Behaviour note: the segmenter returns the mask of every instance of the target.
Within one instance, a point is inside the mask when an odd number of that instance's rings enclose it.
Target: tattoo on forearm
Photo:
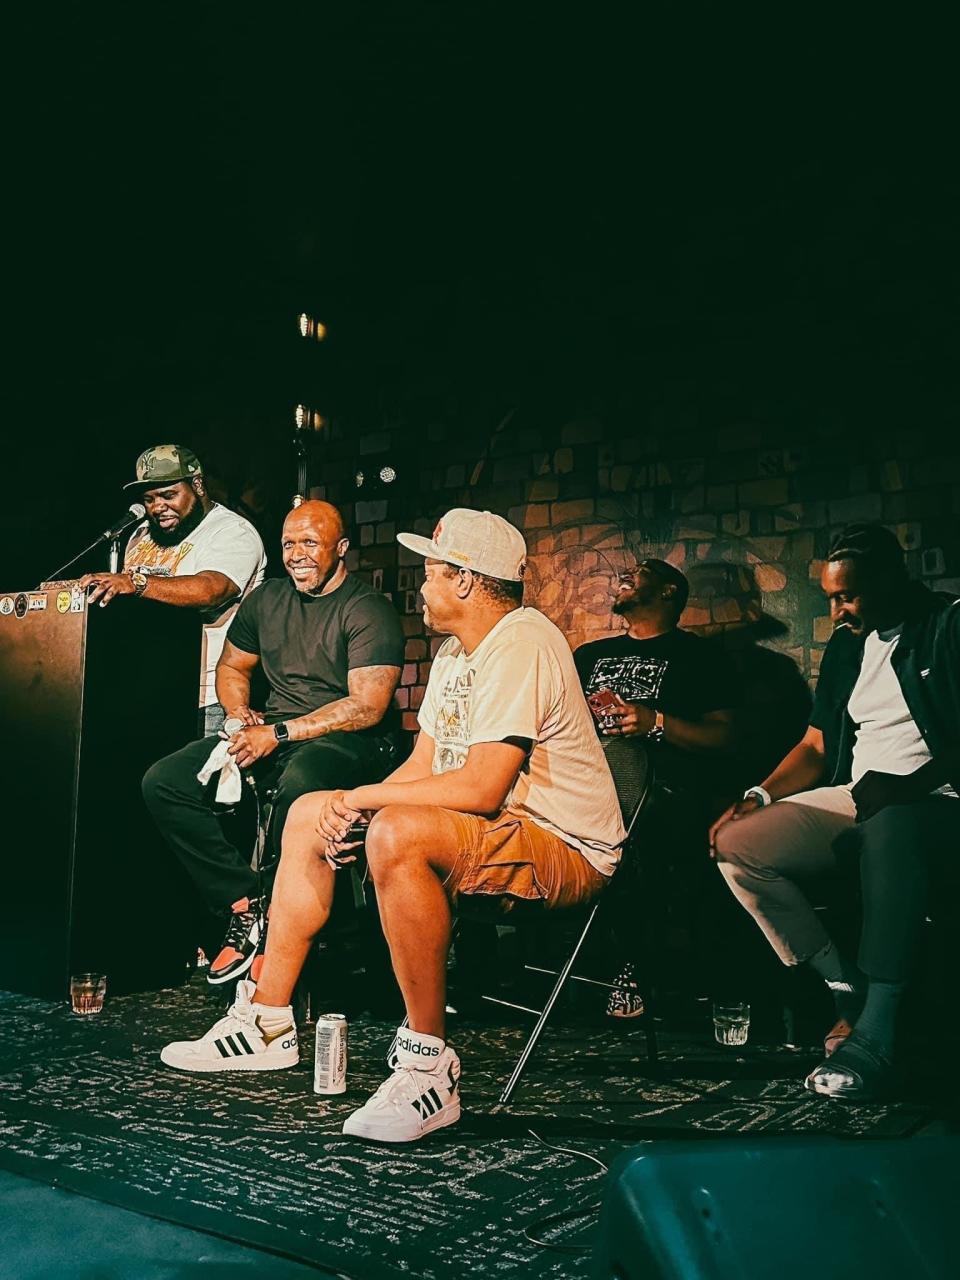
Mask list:
[[[400,668],[391,666],[374,666],[350,670],[348,677],[348,692],[347,696],[289,723],[293,740],[303,740],[334,731],[354,731],[377,725],[387,711],[399,680]]]
[[[382,717],[382,713],[370,707],[356,698],[348,696],[310,714],[296,718],[296,728],[304,730],[303,737],[318,736],[320,732],[346,731],[358,730],[377,724]]]

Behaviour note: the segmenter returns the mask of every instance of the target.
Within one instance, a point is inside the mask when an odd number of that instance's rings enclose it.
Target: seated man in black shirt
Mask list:
[[[391,704],[403,663],[404,640],[398,616],[386,598],[346,570],[344,558],[349,544],[339,512],[327,502],[306,501],[289,513],[283,526],[282,553],[288,579],[269,580],[245,598],[228,630],[225,646],[216,670],[216,692],[227,718],[242,721],[244,727],[232,736],[229,751],[238,765],[275,788],[266,863],[275,863],[286,814],[296,798],[318,789],[347,788],[379,781],[397,762],[398,714]],[[145,801],[162,834],[182,862],[209,908],[232,917],[222,949],[211,965],[207,981],[219,984],[244,974],[253,963],[264,928],[265,904],[258,895],[258,879],[249,862],[227,839],[198,775],[216,742],[205,737],[152,765],[142,782]],[[269,687],[264,714],[250,708],[250,679],[260,665]]]
[[[726,780],[734,734],[734,707],[737,701],[734,677],[713,643],[677,627],[689,595],[688,579],[677,569],[660,559],[644,559],[636,568],[619,574],[612,611],[628,623],[621,635],[580,645],[573,655],[581,683],[602,735],[643,736],[651,752],[658,787],[682,802],[661,805],[662,839],[653,836],[663,855],[645,860],[650,878],[659,878],[666,868],[668,846],[674,857],[680,847],[702,839],[705,850],[707,825],[728,798]],[[636,959],[628,958],[610,996],[608,1011],[612,1016],[634,1016],[644,1008],[631,982]],[[617,929],[618,941],[628,953],[632,932],[625,902],[625,917]],[[684,868],[684,879],[699,874],[702,864],[695,860]]]

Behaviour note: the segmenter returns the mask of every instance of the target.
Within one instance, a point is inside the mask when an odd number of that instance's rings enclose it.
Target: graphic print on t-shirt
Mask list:
[[[469,748],[470,718],[470,706],[475,673],[472,668],[451,677],[443,687],[440,697],[440,708],[436,722],[435,745],[433,773],[441,773],[460,768],[464,765]]]
[[[602,688],[610,688],[627,702],[653,702],[658,698],[669,660],[661,657],[630,655],[599,657],[587,682],[585,693],[589,695]]]
[[[194,544],[188,540],[170,547],[162,547],[155,543],[149,535],[145,535],[134,544],[132,539],[124,559],[124,569],[135,568],[148,575],[167,576],[176,576],[178,566],[194,548]]]

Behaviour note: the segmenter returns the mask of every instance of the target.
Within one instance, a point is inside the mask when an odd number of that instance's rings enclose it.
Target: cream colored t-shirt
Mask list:
[[[463,767],[470,746],[515,737],[530,739],[534,744],[506,801],[505,810],[531,819],[579,851],[601,874],[609,876],[615,868],[625,835],[615,788],[582,692],[569,646],[558,628],[535,608],[519,608],[505,615],[468,656],[455,636],[447,639],[434,660],[419,717],[420,727],[435,740],[433,774]]]

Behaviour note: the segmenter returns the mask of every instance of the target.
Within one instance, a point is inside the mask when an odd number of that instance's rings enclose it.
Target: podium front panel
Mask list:
[[[158,835],[142,802],[140,780],[148,765],[196,737],[200,626],[196,613],[127,596],[91,611],[75,583],[45,592],[0,594],[0,767],[8,927],[0,931],[0,987],[55,998],[65,997],[70,972],[89,969],[106,972],[113,993],[166,985],[182,978],[190,948],[188,922],[196,911],[188,884]]]

